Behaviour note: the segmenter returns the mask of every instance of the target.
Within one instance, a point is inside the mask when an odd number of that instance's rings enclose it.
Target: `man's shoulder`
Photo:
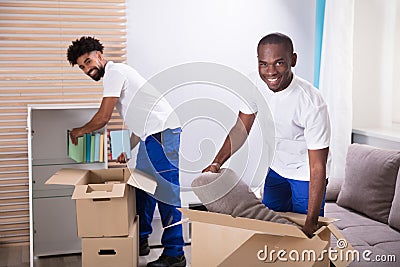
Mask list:
[[[108,69],[111,70],[135,70],[132,67],[124,63],[118,63],[110,62],[109,67]]]
[[[325,102],[321,93],[321,92],[308,81],[298,76],[294,76],[294,81],[296,82],[296,86],[299,90],[298,91],[304,98],[310,102],[310,104],[317,106],[323,105],[326,103]]]
[[[127,78],[129,77],[132,78],[136,78],[140,77],[141,79],[141,75],[132,67],[124,63],[113,63],[112,61],[112,65],[111,63],[106,70],[106,74],[107,74],[110,76],[123,76]]]

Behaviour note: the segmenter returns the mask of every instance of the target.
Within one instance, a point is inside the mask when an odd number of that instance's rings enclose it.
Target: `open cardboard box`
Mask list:
[[[346,261],[345,257],[340,258],[340,254],[344,255],[353,249],[335,227],[331,224],[335,219],[320,217],[319,222],[320,227],[310,240],[300,229],[294,226],[265,221],[237,217],[235,218],[229,215],[180,208],[180,212],[192,222],[191,255],[191,263],[193,267],[212,266],[299,266],[303,267],[312,266],[322,266],[329,267],[328,251],[330,250],[330,242],[331,234],[347,243],[346,247],[342,249],[336,248],[337,261],[331,261],[338,267],[347,266],[351,261]],[[280,215],[301,225],[305,222],[306,215],[293,213],[280,213]],[[303,253],[305,260],[302,261]]]
[[[135,187],[150,193],[154,194],[158,183],[150,176],[135,169],[120,168],[93,170],[73,169],[66,168],[60,170],[47,180],[46,184],[75,185],[75,189],[71,198],[76,200],[76,210],[78,233],[78,237],[109,237],[128,236],[130,226],[133,223],[136,213]]]

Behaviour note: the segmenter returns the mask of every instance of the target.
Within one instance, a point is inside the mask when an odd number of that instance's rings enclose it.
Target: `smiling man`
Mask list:
[[[297,56],[293,49],[293,43],[289,37],[280,33],[271,33],[260,40],[257,48],[258,60],[258,75],[251,78],[266,100],[271,110],[275,126],[275,155],[266,177],[264,186],[263,203],[272,210],[279,211],[287,211],[308,214],[303,230],[306,235],[311,236],[317,227],[318,216],[324,214],[326,179],[326,164],[329,150],[330,134],[330,125],[327,107],[319,91],[308,82],[295,75],[291,68],[296,66]],[[240,110],[236,124],[231,130],[224,143],[211,165],[202,171],[218,172],[222,164],[243,145],[249,133],[258,112],[265,112],[257,109],[257,101],[264,101],[255,97],[250,99],[248,105]]]
[[[147,93],[141,87],[147,82],[136,70],[125,64],[107,61],[103,55],[103,45],[95,38],[84,36],[72,42],[67,51],[67,58],[72,66],[77,65],[87,75],[96,81],[103,79],[103,98],[99,109],[90,121],[81,127],[75,128],[70,132],[72,142],[76,145],[78,137],[104,127],[110,120],[115,106],[131,131],[141,139],[137,156],[136,168],[155,177],[158,183],[154,197],[139,189],[136,189],[136,207],[139,218],[139,255],[144,256],[150,253],[148,238],[152,231],[152,221],[156,204],[160,212],[163,228],[181,220],[181,213],[177,209],[180,205],[179,178],[179,152],[181,128],[178,121],[168,120],[173,110],[165,99],[155,94]],[[155,261],[148,263],[148,267],[182,267],[187,265],[183,250],[184,243],[181,224],[164,229],[161,241],[164,248],[162,255]],[[139,104],[131,105],[133,99]],[[146,117],[146,121],[141,121],[142,117]],[[119,159],[124,158],[121,153]]]

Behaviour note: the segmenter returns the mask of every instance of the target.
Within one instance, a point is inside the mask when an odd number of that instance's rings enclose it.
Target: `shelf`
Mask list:
[[[74,188],[74,186],[62,186],[63,188],[64,189],[45,190],[35,190],[32,195],[33,199],[36,199],[49,198],[49,199],[57,197],[67,197],[71,198]]]
[[[396,142],[400,142],[400,127],[391,127],[389,128],[353,128],[353,133],[361,135],[363,135],[371,137],[378,138],[390,141]]]
[[[67,131],[85,124],[95,115],[100,105],[51,105],[46,104],[42,105],[29,105],[27,118],[28,130],[29,183],[30,219],[30,259],[32,264],[34,257],[45,255],[56,255],[62,253],[76,252],[81,250],[81,240],[76,235],[77,229],[76,222],[75,201],[71,199],[75,186],[67,185],[50,185],[45,182],[58,171],[63,168],[86,169],[104,169],[108,168],[106,128],[99,130],[104,132],[104,162],[91,162],[79,163],[69,158],[68,153]]]
[[[358,128],[352,130],[352,142],[356,143],[365,144],[385,149],[394,150],[400,150],[400,128],[396,127],[391,127],[389,128]]]
[[[105,162],[89,162],[79,163],[69,158],[63,158],[61,159],[40,159],[32,160],[32,166],[41,166],[60,165],[76,165],[95,164],[105,164]]]

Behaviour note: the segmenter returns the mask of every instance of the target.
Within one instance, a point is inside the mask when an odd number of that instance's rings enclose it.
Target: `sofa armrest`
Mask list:
[[[328,183],[326,191],[326,201],[329,201],[336,202],[338,196],[342,185],[344,180],[344,178],[330,177],[328,181]]]

